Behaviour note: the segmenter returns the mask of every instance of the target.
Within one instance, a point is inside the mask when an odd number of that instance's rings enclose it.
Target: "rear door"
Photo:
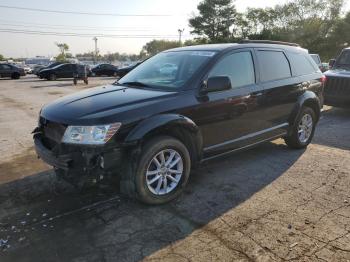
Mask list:
[[[74,69],[73,71],[74,67],[72,64],[66,64],[62,66],[61,67],[60,73],[59,77],[66,78],[71,78],[73,77]]]
[[[287,131],[288,125],[288,119],[299,96],[302,88],[301,83],[298,77],[292,77],[292,73],[290,63],[284,50],[263,48],[255,50],[258,61],[260,76],[259,86],[263,89],[261,103],[262,101],[262,108],[261,121],[263,129],[269,128],[273,132],[278,133]]]

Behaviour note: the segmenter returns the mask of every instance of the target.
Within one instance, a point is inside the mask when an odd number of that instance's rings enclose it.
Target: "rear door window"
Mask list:
[[[285,55],[282,51],[259,50],[258,49],[257,54],[260,71],[260,81],[264,82],[282,79],[286,78],[291,77],[291,72],[289,63]]]
[[[225,57],[216,64],[209,74],[209,77],[218,76],[226,76],[230,78],[231,82],[232,88],[236,88],[253,84],[255,83],[255,73],[253,61],[252,56],[250,51],[240,52],[231,54]]]
[[[292,70],[294,76],[299,76],[311,74],[316,72],[318,68],[317,68],[316,64],[314,67],[311,61],[306,57],[306,54],[298,53],[288,53],[290,59]]]

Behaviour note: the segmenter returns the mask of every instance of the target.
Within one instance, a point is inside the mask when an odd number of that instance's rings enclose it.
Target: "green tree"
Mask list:
[[[141,54],[148,56],[152,56],[162,51],[180,46],[178,41],[162,40],[152,40],[144,45],[141,52],[143,53]]]
[[[67,55],[66,57],[66,52],[70,51],[69,50],[69,48],[68,44],[64,43],[55,43],[58,48],[59,48],[59,52],[60,52],[58,56],[57,55],[56,60],[62,62],[66,61]]]
[[[1,53],[0,55],[0,61],[1,61],[5,60],[3,55]]]
[[[189,25],[192,29],[191,33],[208,39],[211,42],[217,42],[224,41],[231,37],[233,33],[232,28],[235,22],[237,17],[237,13],[235,8],[231,0],[204,0],[196,7],[199,11],[199,15],[192,17],[189,21]]]

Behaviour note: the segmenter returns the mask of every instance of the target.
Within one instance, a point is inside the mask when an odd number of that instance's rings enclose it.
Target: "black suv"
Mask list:
[[[66,64],[60,64],[51,68],[42,69],[38,74],[39,78],[43,79],[44,78],[48,80],[55,80],[59,78],[71,78],[75,77],[76,74],[78,74],[78,78],[84,78],[85,74],[88,75],[89,71],[86,66],[77,64],[64,63]]]
[[[350,107],[350,48],[345,48],[341,53],[337,59],[331,59],[330,64],[331,70],[325,72],[326,78],[327,78],[325,88],[325,104],[332,106],[339,107]]]
[[[21,75],[22,76],[25,76],[25,72],[23,68],[20,68],[13,65],[4,63],[0,63],[0,78],[10,77],[13,79],[19,79]]]
[[[304,148],[310,143],[322,108],[323,76],[305,49],[295,46],[250,42],[239,44],[224,44],[187,47],[169,50],[158,54],[144,62],[124,77],[114,84],[95,88],[65,97],[43,107],[40,113],[39,126],[33,131],[36,150],[39,157],[49,164],[55,167],[56,174],[74,183],[85,181],[98,181],[108,175],[119,174],[121,191],[146,203],[155,204],[166,203],[179,195],[187,183],[191,168],[204,161],[281,137],[285,139],[287,145],[293,148]]]
[[[137,63],[130,65],[126,67],[119,68],[116,73],[119,78],[123,77],[138,66],[143,62],[137,62]]]
[[[117,73],[118,69],[116,66],[109,64],[100,64],[93,67],[91,69],[91,76],[117,76]]]

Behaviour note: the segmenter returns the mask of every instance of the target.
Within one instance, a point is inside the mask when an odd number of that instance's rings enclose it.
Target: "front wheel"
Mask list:
[[[124,182],[121,183],[121,191],[126,193],[130,196],[134,196],[142,202],[149,204],[161,204],[169,202],[181,194],[188,180],[191,167],[191,162],[189,152],[185,145],[178,140],[171,137],[163,136],[150,140],[143,148],[138,162],[134,168],[128,168]]]
[[[20,74],[18,73],[13,73],[11,76],[12,79],[20,79]]]
[[[50,74],[49,79],[51,81],[55,81],[57,78],[55,74]]]
[[[313,109],[308,107],[304,107],[301,111],[297,118],[295,123],[291,131],[289,136],[285,137],[285,141],[288,146],[292,148],[299,149],[307,147],[311,142],[314,135],[316,123],[316,115]]]

